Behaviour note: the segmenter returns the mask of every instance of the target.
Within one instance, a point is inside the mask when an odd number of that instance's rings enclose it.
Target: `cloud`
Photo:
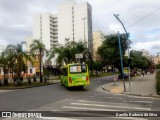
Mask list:
[[[140,50],[144,49],[150,51],[150,53],[153,53],[151,54],[156,55],[158,51],[159,53],[160,51],[160,40],[155,40],[157,41],[153,41],[141,42],[143,41],[134,43],[133,44],[131,48],[133,50]]]
[[[120,19],[124,24],[130,34],[130,38],[132,41],[131,47],[141,49],[146,49],[150,52],[154,54],[156,50],[151,48],[157,48],[153,45],[159,45],[160,39],[160,21],[159,23],[160,9],[151,14],[151,12],[155,10],[160,7],[160,0],[154,0],[154,2],[150,0],[120,0],[122,1],[114,0],[86,0],[91,4],[92,8],[92,19],[93,31],[100,30],[107,34],[116,33],[114,32],[120,31],[120,33],[125,33],[121,25],[118,21],[112,14],[120,14]],[[13,43],[17,44],[18,42],[22,42],[26,36],[32,36],[32,18],[33,14],[37,14],[46,12],[57,13],[57,8],[60,3],[67,0],[0,0],[0,36],[0,44],[4,44]],[[80,2],[84,0],[76,0]],[[142,20],[140,19],[145,18]]]

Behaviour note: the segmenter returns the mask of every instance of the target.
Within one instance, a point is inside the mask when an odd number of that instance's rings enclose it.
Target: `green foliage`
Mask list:
[[[5,74],[8,74],[9,70],[11,70],[15,72],[18,77],[22,76],[21,75],[22,70],[24,72],[26,72],[27,68],[26,63],[25,65],[25,60],[31,61],[31,58],[23,51],[22,46],[22,45],[27,43],[23,42],[21,44],[15,45],[9,44],[5,50],[4,49],[2,56],[1,54],[0,61],[1,67],[2,67]]]
[[[111,65],[111,66],[113,65],[119,69],[120,70],[121,70],[120,67],[120,56],[119,47],[118,38],[118,34],[113,34],[105,36],[105,38],[102,45],[98,48],[98,51],[97,51],[100,56],[101,56],[103,64],[104,62],[105,64],[103,65]],[[127,43],[126,39],[125,34],[121,34],[120,37],[121,43],[122,53],[123,59],[125,59],[124,55],[126,50],[127,50]]]
[[[62,63],[65,62],[66,64],[74,62],[75,62],[79,61],[75,58],[75,54],[83,54],[83,60],[82,58],[80,62],[83,62],[92,61],[91,53],[90,53],[88,49],[83,43],[83,42],[80,41],[80,42],[71,41],[67,40],[65,45],[64,46],[56,47],[52,47],[50,53],[48,60],[49,58],[49,60],[55,56],[55,54],[58,54],[57,62],[59,63],[59,66],[62,66]]]
[[[156,87],[156,92],[159,96],[160,94],[160,71],[158,71],[156,75],[156,84],[155,89]]]
[[[149,59],[144,56],[143,56],[141,51],[137,51],[133,50],[130,52],[131,62],[131,68],[135,68],[135,67],[143,69],[148,69],[151,63],[150,63]]]
[[[156,67],[156,69],[160,69],[160,64],[157,64]]]
[[[40,75],[40,82],[42,82],[42,73],[41,68],[42,64],[41,66],[42,63],[42,59],[43,59],[42,53],[43,55],[45,51],[46,54],[48,54],[48,51],[46,49],[44,44],[39,40],[37,40],[35,39],[30,46],[30,52],[33,56],[38,53],[39,57],[40,65],[39,63]]]
[[[101,71],[103,68],[103,67],[102,63],[98,61],[94,61],[93,64],[93,69],[97,71]]]
[[[47,68],[43,68],[43,74],[49,77],[49,76],[53,75],[52,70],[48,70]]]

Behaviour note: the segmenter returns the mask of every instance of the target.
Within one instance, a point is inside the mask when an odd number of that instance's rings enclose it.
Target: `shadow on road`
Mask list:
[[[88,90],[82,87],[69,87],[65,89],[68,89],[66,90],[73,91],[88,91]]]

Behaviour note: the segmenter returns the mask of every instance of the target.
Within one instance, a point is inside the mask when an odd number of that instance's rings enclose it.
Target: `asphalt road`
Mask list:
[[[155,98],[136,96],[126,95],[116,94],[112,94],[102,89],[102,85],[106,84],[107,83],[112,82],[112,76],[106,76],[108,77],[103,77],[91,79],[91,85],[89,86],[84,87],[84,89],[67,89],[60,85],[62,84],[56,84],[45,86],[25,89],[21,89],[13,91],[8,92],[0,93],[0,111],[24,111],[28,110],[41,111],[69,111],[69,114],[74,113],[73,111],[95,111],[91,113],[86,113],[93,117],[82,118],[80,117],[87,114],[81,112],[75,114],[78,114],[78,119],[86,119],[95,120],[99,119],[97,116],[101,116],[100,119],[104,120],[107,119],[103,116],[106,116],[106,114],[112,114],[112,117],[107,117],[108,120],[109,119],[131,119],[135,120],[140,119],[145,120],[149,118],[137,117],[129,117],[125,118],[119,116],[118,118],[115,116],[114,118],[115,113],[109,113],[103,112],[99,113],[98,111],[115,111],[119,112],[122,111],[126,112],[131,111],[150,111],[148,112],[156,111],[160,111],[160,99],[159,98]],[[77,119],[77,118],[72,117],[72,119],[70,118],[60,118],[60,116],[55,117],[51,116],[53,117],[38,118],[40,119],[67,120]],[[6,120],[13,120],[13,118],[9,118]],[[154,120],[156,119],[160,119],[160,118],[155,117]],[[17,118],[14,118],[14,120],[17,120]],[[160,112],[156,113],[160,114]],[[65,115],[62,117],[66,117]],[[151,120],[153,117],[152,115]]]
[[[94,93],[94,90],[104,84],[111,82],[111,77],[112,76],[108,77],[95,78],[91,80],[91,85],[89,86],[87,86],[83,89],[67,89],[62,86],[60,85],[62,84],[55,84],[46,86],[30,88],[26,89],[19,89],[14,91],[2,93],[0,93],[0,111],[11,111],[13,110],[20,111],[33,109],[44,105],[47,104],[61,100],[61,99],[70,98],[80,97],[81,98],[89,95]]]

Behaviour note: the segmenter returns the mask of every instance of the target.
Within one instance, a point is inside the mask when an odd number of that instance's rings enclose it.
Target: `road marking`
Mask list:
[[[133,107],[121,106],[117,106],[107,105],[93,104],[77,103],[71,103],[69,104],[75,105],[79,105],[88,106],[92,106],[105,107],[109,107],[113,108],[111,107],[117,108],[121,108],[134,109],[148,110],[152,110],[149,108],[145,108],[137,107]]]
[[[120,110],[108,109],[104,109],[94,108],[90,108],[86,107],[88,108],[84,107],[77,107],[65,106],[61,107],[63,108],[67,108],[74,109],[78,109],[89,110],[94,111],[92,110],[103,111],[122,111]]]
[[[160,98],[150,97],[139,96],[129,95],[125,95],[128,97],[134,98],[138,98],[145,99],[143,98],[152,99],[160,99]]]
[[[107,103],[105,102],[97,101],[93,101],[83,100],[77,100],[80,102],[90,102],[103,103]]]
[[[15,90],[0,90],[0,93],[8,92],[13,91]]]
[[[133,102],[146,103],[153,103],[153,101],[127,101],[129,102]]]

